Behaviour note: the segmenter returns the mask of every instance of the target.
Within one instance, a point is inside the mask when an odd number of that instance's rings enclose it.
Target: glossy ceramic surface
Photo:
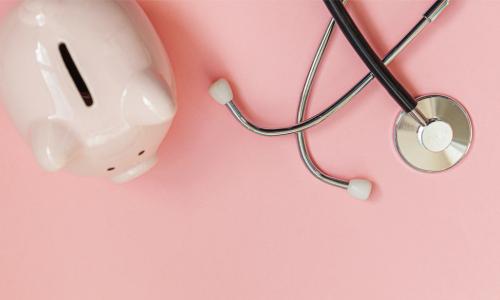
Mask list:
[[[124,182],[143,174],[155,164],[157,149],[167,132],[176,110],[174,84],[167,57],[152,26],[140,7],[134,1],[50,0],[27,0],[21,2],[11,11],[2,24],[0,36],[0,90],[4,104],[18,128],[28,141],[40,165],[48,171],[67,169],[78,174],[110,177],[116,182]]]

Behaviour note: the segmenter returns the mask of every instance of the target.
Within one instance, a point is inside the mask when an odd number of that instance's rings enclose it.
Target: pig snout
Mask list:
[[[128,182],[142,175],[148,171],[155,166],[157,162],[157,156],[153,156],[148,159],[144,161],[143,161],[129,169],[116,176],[112,177],[112,180],[117,183],[123,183]]]

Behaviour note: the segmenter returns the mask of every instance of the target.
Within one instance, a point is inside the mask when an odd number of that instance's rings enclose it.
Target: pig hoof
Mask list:
[[[142,175],[148,171],[156,165],[157,161],[157,157],[153,156],[147,160],[118,175],[112,178],[112,180],[116,183],[123,183],[128,182]]]

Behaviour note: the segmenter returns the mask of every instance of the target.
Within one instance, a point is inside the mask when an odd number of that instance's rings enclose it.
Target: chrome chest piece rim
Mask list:
[[[455,100],[449,97],[440,95],[432,95],[418,98],[417,108],[430,122],[427,126],[423,127],[410,115],[404,112],[399,115],[396,122],[394,136],[396,148],[405,162],[412,167],[420,171],[427,172],[439,172],[449,169],[459,163],[466,155],[470,147],[472,140],[472,124],[469,115],[462,105]]]

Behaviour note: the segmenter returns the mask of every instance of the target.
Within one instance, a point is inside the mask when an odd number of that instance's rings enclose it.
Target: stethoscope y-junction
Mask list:
[[[218,102],[227,106],[236,119],[246,128],[255,133],[266,136],[278,136],[297,133],[300,154],[306,166],[313,175],[324,182],[347,190],[352,197],[365,200],[371,194],[372,184],[368,180],[360,179],[343,180],[330,175],[320,169],[311,158],[304,131],[320,123],[333,114],[359,94],[375,77],[403,110],[397,119],[394,131],[394,138],[397,149],[403,159],[411,166],[418,170],[428,172],[439,172],[455,166],[467,153],[472,140],[472,125],[468,113],[455,99],[439,94],[433,94],[417,98],[413,97],[386,67],[421,33],[426,26],[434,21],[449,4],[449,0],[438,0],[426,11],[421,19],[397,45],[381,60],[374,51],[360,31],[340,0],[323,0],[333,17],[329,23],[318,47],[306,79],[300,99],[297,119],[297,123],[289,127],[277,128],[265,128],[257,126],[248,120],[233,101],[233,93],[227,80],[221,78],[210,87],[210,94]],[[371,71],[345,94],[325,109],[312,117],[304,119],[310,93],[317,70],[334,28],[336,23],[352,46],[368,68]]]

